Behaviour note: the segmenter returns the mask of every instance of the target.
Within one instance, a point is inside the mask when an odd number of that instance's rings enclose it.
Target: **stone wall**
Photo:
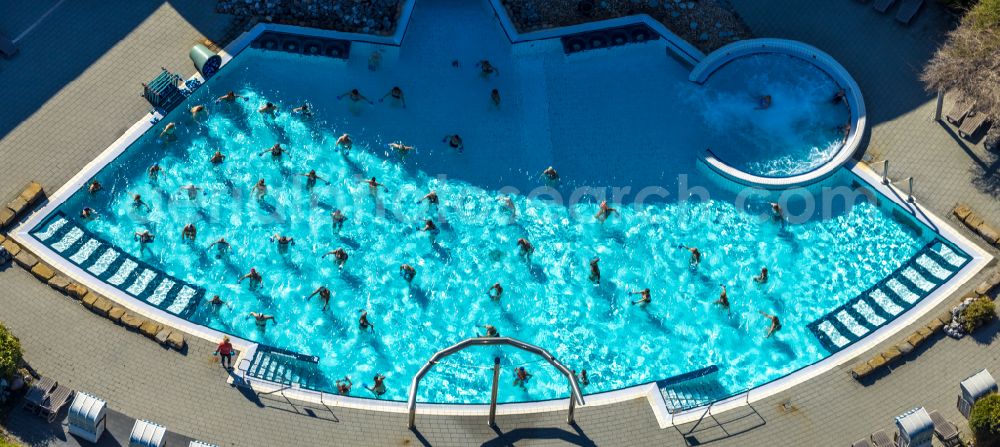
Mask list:
[[[395,31],[402,4],[402,0],[219,0],[216,9],[219,13],[233,14],[240,22],[267,22],[335,30],[339,31],[380,35],[392,35]]]

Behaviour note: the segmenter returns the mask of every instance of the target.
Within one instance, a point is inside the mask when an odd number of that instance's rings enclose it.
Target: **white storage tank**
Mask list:
[[[67,418],[69,427],[68,430],[70,434],[93,443],[97,443],[98,439],[102,436],[106,426],[106,420],[107,406],[106,402],[90,394],[82,392],[77,392],[73,401],[69,409]]]

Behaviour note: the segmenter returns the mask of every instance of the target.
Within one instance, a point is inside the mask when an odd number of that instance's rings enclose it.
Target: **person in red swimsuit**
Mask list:
[[[224,336],[223,340],[218,344],[217,350],[215,354],[220,357],[220,362],[223,367],[227,369],[232,369],[232,358],[234,349],[232,345],[228,336]]]

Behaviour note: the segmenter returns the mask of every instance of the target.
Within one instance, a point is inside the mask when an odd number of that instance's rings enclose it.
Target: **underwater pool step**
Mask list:
[[[318,362],[318,357],[305,355],[265,345],[259,345],[257,350],[246,372],[248,376],[289,386],[295,384],[302,388],[313,389],[320,391],[330,391],[323,389],[318,389],[314,378],[319,377]]]
[[[945,283],[969,261],[970,257],[961,255],[942,241],[934,240],[925,245],[893,272],[848,302],[836,308],[808,325],[823,347],[832,353],[839,351],[888,323],[917,304],[920,300],[929,295],[941,285]]]

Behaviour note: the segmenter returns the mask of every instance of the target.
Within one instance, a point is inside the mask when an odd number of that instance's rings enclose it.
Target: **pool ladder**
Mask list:
[[[883,165],[881,177],[881,183],[884,185],[889,185],[892,181],[888,178],[889,160],[887,159],[883,160]],[[907,199],[906,199],[908,203],[915,203],[915,198],[913,194],[913,190],[914,178],[911,176],[906,179],[907,185],[908,183]]]

